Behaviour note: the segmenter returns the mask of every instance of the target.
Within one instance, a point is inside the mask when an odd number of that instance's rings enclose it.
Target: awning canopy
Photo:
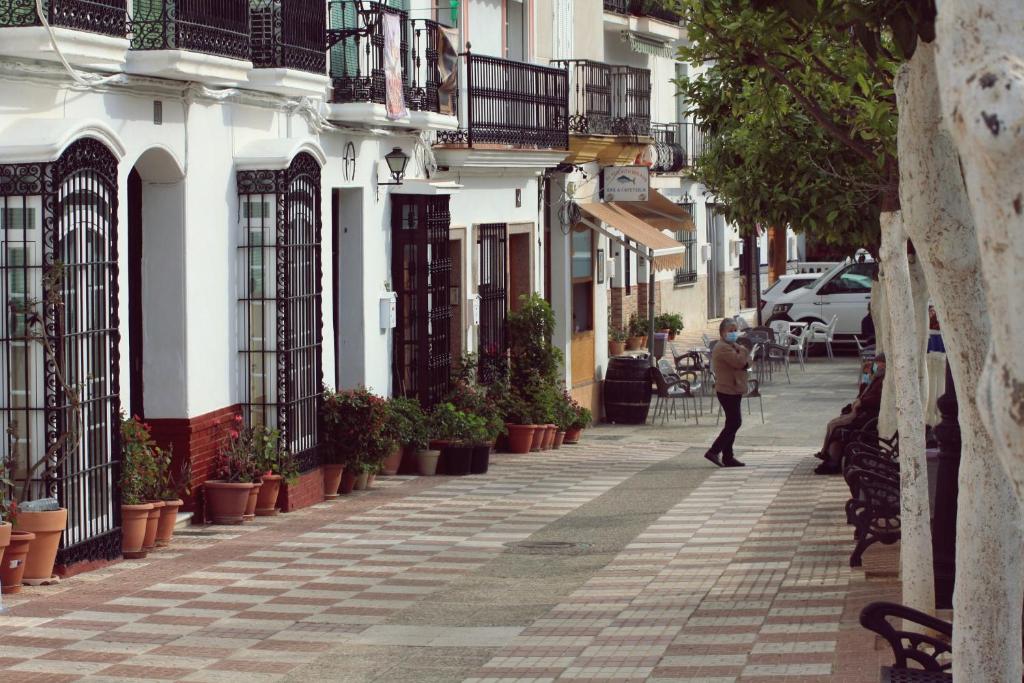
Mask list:
[[[621,35],[622,41],[628,45],[632,51],[639,54],[643,54],[666,58],[675,58],[675,50],[664,42],[654,39],[629,31],[621,31]]]
[[[694,231],[695,225],[689,212],[679,205],[673,202],[657,191],[652,190],[648,195],[648,200],[643,202],[612,202],[612,204],[625,210],[646,223],[655,227],[659,230],[667,230],[673,233],[681,230]]]
[[[632,249],[648,259],[653,255],[654,269],[659,270],[682,268],[684,264],[685,245],[663,233],[662,229],[672,230],[693,229],[692,220],[684,224],[681,218],[669,219],[665,214],[667,210],[664,205],[659,204],[659,199],[654,199],[647,202],[580,202],[579,207],[584,214],[582,221],[587,226],[617,240],[615,235],[610,235],[600,226],[601,221],[621,232],[628,238],[644,246],[646,250]],[[649,216],[653,220],[661,222],[673,220],[673,226],[663,228],[650,222],[640,215]],[[686,212],[655,192],[650,195],[656,197],[676,209],[688,219]],[[588,220],[587,216],[597,220],[597,224]]]

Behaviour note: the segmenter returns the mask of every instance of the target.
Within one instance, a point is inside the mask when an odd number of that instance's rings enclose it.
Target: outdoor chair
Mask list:
[[[767,365],[770,379],[772,378],[776,368],[780,369],[784,369],[787,379],[787,383],[791,383],[789,375],[787,357],[789,352],[785,347],[775,343],[769,343],[764,347],[765,359]]]
[[[651,375],[656,387],[656,399],[651,421],[653,425],[660,413],[662,420],[662,426],[666,423],[671,412],[672,418],[677,416],[675,404],[676,400],[683,400],[684,419],[687,413],[685,401],[688,397],[694,401],[694,412],[695,420],[699,424],[697,413],[696,397],[691,390],[689,380],[679,376],[667,376],[658,368],[651,368]]]
[[[855,334],[853,337],[857,347],[859,356],[863,359],[872,358],[876,355],[876,341],[874,337],[862,339]]]
[[[789,322],[784,320],[776,320],[771,322],[769,326],[775,336],[774,341],[783,346],[787,337],[790,333],[791,328]]]
[[[741,332],[750,329],[750,325],[741,314],[737,313],[733,318],[737,326],[737,330]]]
[[[786,359],[787,371],[792,355],[795,354],[800,365],[801,370],[805,370],[806,343],[811,329],[808,327],[802,329],[799,335],[795,335],[787,331],[786,341],[782,345],[787,351]]]
[[[827,356],[830,360],[834,359],[832,344],[834,338],[838,317],[834,315],[831,320],[827,325],[822,323],[814,322],[809,325],[806,343],[808,349],[812,343],[824,343],[826,347]]]
[[[713,341],[707,333],[702,333],[702,341],[706,349],[707,347],[710,351]]]
[[[763,398],[759,390],[760,382],[756,379],[752,378],[748,380],[748,391],[743,396],[747,403],[748,415],[752,413],[750,404],[751,400],[756,398],[759,402],[762,424],[765,424],[765,420],[763,406]],[[721,404],[719,404],[716,420],[716,426],[719,424],[722,414]]]
[[[948,622],[899,604],[887,602],[874,602],[865,606],[860,615],[860,622],[863,627],[876,633],[886,640],[893,652],[895,663],[894,667],[882,667],[880,681],[895,683],[911,682],[933,683],[952,681],[952,624]],[[906,624],[915,624],[919,628],[909,629]]]
[[[887,545],[895,543],[901,537],[900,512],[899,477],[883,473],[879,470],[867,470],[853,467],[848,470],[852,488],[857,491],[853,514],[853,521],[857,543],[850,557],[849,563],[851,567],[861,567],[863,553],[872,545],[879,542]]]

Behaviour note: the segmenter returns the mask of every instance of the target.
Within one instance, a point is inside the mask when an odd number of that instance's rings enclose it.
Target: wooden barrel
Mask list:
[[[605,416],[608,421],[623,424],[643,424],[646,420],[651,398],[650,362],[646,356],[618,356],[610,359],[604,382],[603,393]]]

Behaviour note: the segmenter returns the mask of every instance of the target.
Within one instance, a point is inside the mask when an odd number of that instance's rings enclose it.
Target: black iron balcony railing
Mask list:
[[[406,12],[379,3],[356,0],[336,0],[328,3],[329,25],[327,32],[327,41],[330,48],[330,75],[332,80],[333,94],[332,101],[339,103],[368,102],[383,104],[386,97],[384,39],[384,18],[387,14],[398,16],[401,28],[400,49],[400,61],[403,66],[408,65],[410,23]],[[408,71],[402,68],[403,90],[408,87]]]
[[[326,52],[324,41],[326,22],[323,3],[316,0],[251,0],[250,9],[252,59],[255,68],[289,68],[319,74],[326,74]]]
[[[135,0],[131,22],[132,38],[132,50],[184,50],[248,61],[251,54],[250,41],[249,0]]]
[[[655,141],[655,148],[657,152],[657,158],[652,167],[652,171],[664,173],[674,173],[693,166],[703,153],[705,145],[704,134],[697,125],[691,122],[677,122],[679,123],[651,124],[651,134]]]
[[[650,115],[651,83],[650,70],[618,65],[610,65],[589,60],[560,60],[552,63],[566,70],[568,75],[572,94],[569,125],[571,132],[581,134],[629,135],[641,136],[650,134]]]
[[[126,0],[44,0],[43,5],[47,22],[52,26],[124,38],[127,33],[127,19]],[[41,25],[36,10],[35,0],[0,0],[0,27],[20,27]]]
[[[604,11],[625,15],[649,16],[670,23],[679,23],[682,18],[679,13],[667,7],[665,0],[604,0]]]
[[[437,141],[444,143],[466,144],[471,147],[484,144],[543,149],[568,149],[568,94],[568,74],[566,70],[493,57],[467,53],[463,55],[466,60],[466,88],[467,98],[464,124],[466,128],[456,131],[440,131]]]

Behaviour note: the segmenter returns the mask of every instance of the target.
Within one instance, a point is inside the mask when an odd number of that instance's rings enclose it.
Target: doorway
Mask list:
[[[367,352],[364,331],[365,308],[363,274],[365,266],[362,260],[364,245],[363,214],[363,188],[344,188],[332,190],[331,224],[332,236],[332,293],[333,297],[332,318],[334,328],[335,364],[334,379],[336,387],[347,388],[367,384],[366,364]]]
[[[506,315],[508,308],[507,269],[507,225],[503,223],[490,223],[477,226],[478,268],[478,294],[480,301],[480,316],[478,349],[481,381],[488,383],[505,374],[507,345],[506,340]]]
[[[463,354],[464,330],[463,289],[462,285],[463,279],[462,257],[463,251],[463,239],[450,239],[449,244],[449,256],[451,264],[450,295],[451,316],[450,323],[450,341],[452,358],[459,359]]]
[[[509,265],[508,296],[509,310],[518,311],[521,305],[520,298],[532,292],[531,275],[531,237],[530,233],[509,234],[509,244],[508,253]]]

